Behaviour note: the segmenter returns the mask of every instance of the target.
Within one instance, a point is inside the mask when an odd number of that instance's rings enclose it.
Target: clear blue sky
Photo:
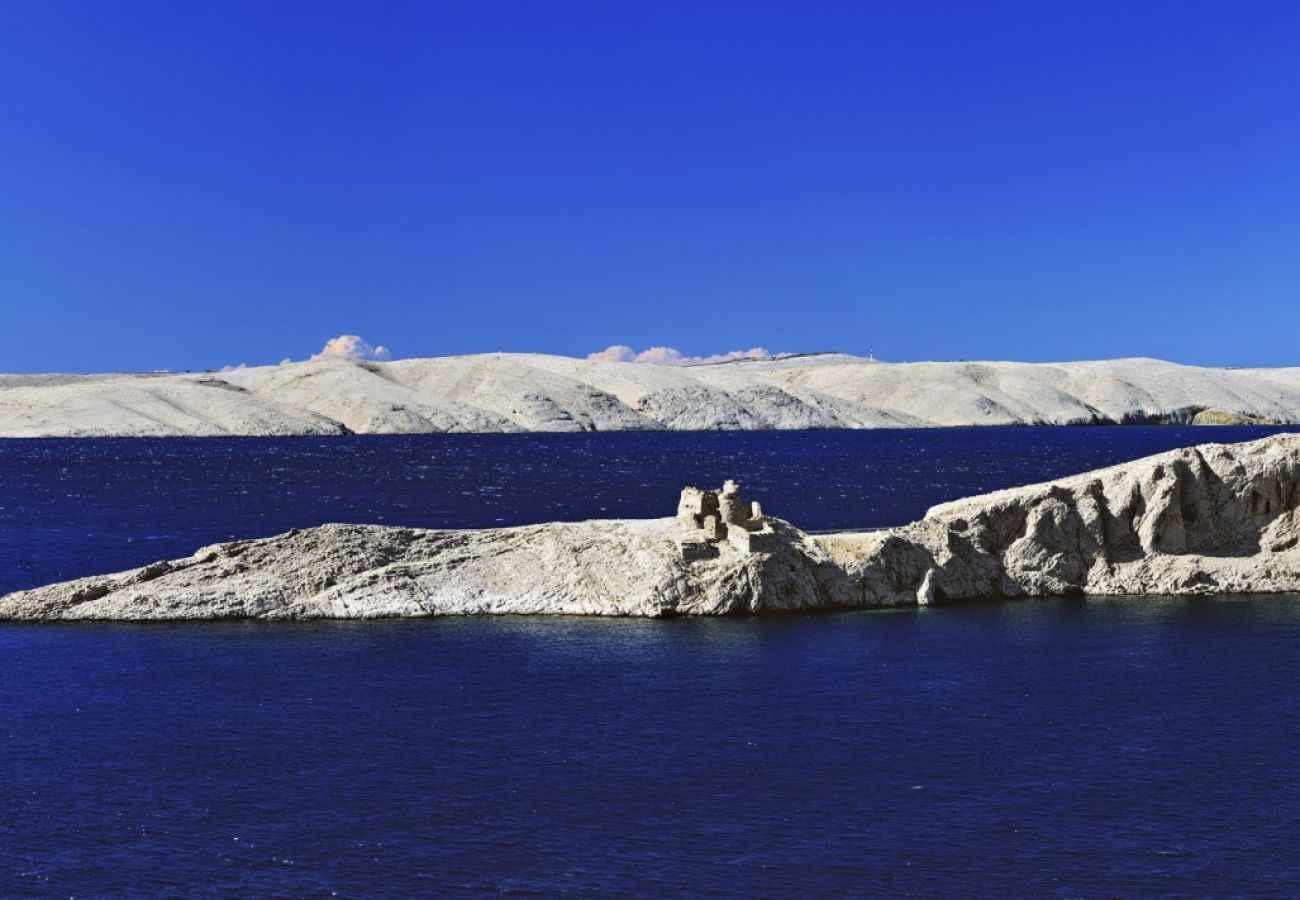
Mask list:
[[[0,371],[189,368],[304,358],[338,333],[357,333],[402,357],[513,349],[583,355],[611,344],[670,345],[695,355],[760,345],[778,352],[836,348],[894,359],[973,358],[1061,359],[1148,355],[1204,364],[1295,364],[1300,317],[1300,4],[1292,2],[748,2],[179,2],[8,0],[0,11]]]

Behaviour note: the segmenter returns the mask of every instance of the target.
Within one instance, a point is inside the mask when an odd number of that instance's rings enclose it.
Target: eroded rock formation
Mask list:
[[[1202,445],[1050,483],[1009,490],[937,506],[919,523],[882,534],[829,536],[821,544],[864,590],[864,605],[889,602],[923,603],[1003,597],[1097,594],[1192,594],[1300,591],[1300,555],[1296,551],[1300,530],[1300,437],[1287,435],[1239,445]]]
[[[558,523],[505,529],[446,531],[335,525],[205,548],[189,558],[0,597],[0,618],[34,620],[88,619],[349,618],[500,613],[536,613],[657,616],[747,614],[781,610],[878,607],[1003,598],[1098,594],[1300,593],[1300,435],[1283,435],[1245,444],[1199,446],[1057,481],[939,505],[911,526],[874,532],[811,536],[743,501],[733,482],[719,491],[685,490],[675,518]]]

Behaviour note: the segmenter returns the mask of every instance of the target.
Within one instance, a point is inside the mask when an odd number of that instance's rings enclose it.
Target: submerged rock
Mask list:
[[[433,530],[331,524],[265,539],[212,545],[189,557],[112,575],[81,579],[0,597],[0,618],[19,620],[113,619],[358,618],[507,613],[661,616],[754,614],[774,611],[892,606],[1002,598],[1102,594],[1218,594],[1300,592],[1300,435],[1283,435],[1240,445],[1203,445],[1052,482],[1013,489],[936,506],[918,523],[878,532],[810,535],[741,501],[735,484],[714,492],[688,489],[675,518],[595,521],[481,530]]]

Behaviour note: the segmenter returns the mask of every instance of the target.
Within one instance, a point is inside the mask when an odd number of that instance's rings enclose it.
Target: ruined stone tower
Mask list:
[[[739,484],[728,479],[720,490],[702,490],[693,486],[682,489],[676,516],[680,524],[690,529],[689,534],[679,540],[683,558],[688,560],[708,558],[718,555],[717,545],[724,542],[742,552],[751,552],[755,549],[753,535],[773,534],[773,530],[763,516],[758,502],[748,503],[742,500]]]

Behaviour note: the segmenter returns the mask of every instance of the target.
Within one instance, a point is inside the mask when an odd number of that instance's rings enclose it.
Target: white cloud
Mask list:
[[[760,346],[746,350],[735,350],[720,354],[705,356],[686,356],[676,349],[669,347],[651,347],[639,353],[625,345],[613,345],[604,350],[588,354],[587,360],[611,362],[625,362],[665,366],[691,366],[737,360],[767,358],[784,356],[789,354],[773,354]]]
[[[391,354],[388,348],[381,345],[373,345],[357,335],[344,334],[327,341],[321,351],[311,356],[310,360],[355,359],[381,360],[389,358]]]
[[[587,360],[610,362],[636,362],[636,353],[631,347],[624,345],[613,345],[604,350],[587,354]]]

